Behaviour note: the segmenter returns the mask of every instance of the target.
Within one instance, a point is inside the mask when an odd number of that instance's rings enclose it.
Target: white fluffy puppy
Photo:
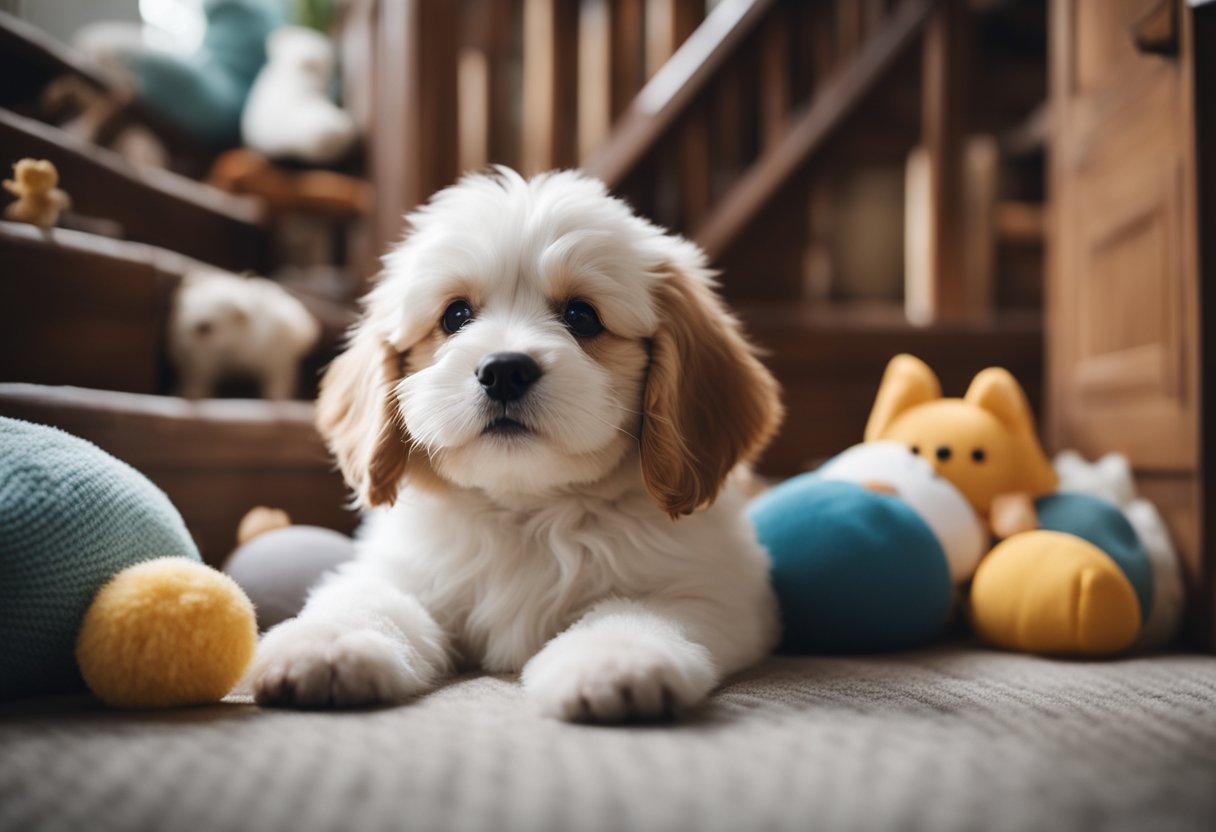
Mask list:
[[[497,175],[467,177],[410,217],[411,233],[390,255],[347,349],[327,371],[319,403],[319,425],[362,505],[377,508],[363,525],[357,558],[314,590],[300,616],[269,631],[260,646],[249,678],[259,703],[295,706],[343,706],[402,701],[426,691],[459,666],[521,673],[525,689],[541,711],[561,718],[605,720],[655,716],[702,701],[723,676],[759,660],[776,641],[777,621],[766,555],[757,542],[732,470],[758,452],[779,424],[778,389],[714,294],[702,252],[638,217],[594,180],[566,171],[525,180],[503,168]]]
[[[263,278],[247,277],[207,269],[186,275],[174,298],[169,321],[169,353],[179,377],[181,396],[194,399],[209,397],[220,380],[239,373],[259,380],[264,398],[275,400],[291,399],[297,388],[299,361],[313,349],[320,335],[320,325],[303,304],[274,282]]]

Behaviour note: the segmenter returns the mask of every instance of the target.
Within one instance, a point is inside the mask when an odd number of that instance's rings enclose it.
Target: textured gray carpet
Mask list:
[[[1216,829],[1216,657],[1177,655],[1098,663],[1059,662],[960,648],[944,649],[862,659],[776,659],[729,684],[697,717],[677,725],[619,728],[562,725],[533,716],[513,678],[468,676],[407,707],[356,713],[263,712],[247,704],[147,714],[117,714],[75,701],[28,703],[0,708],[0,830],[178,830],[484,830],[1037,829]]]

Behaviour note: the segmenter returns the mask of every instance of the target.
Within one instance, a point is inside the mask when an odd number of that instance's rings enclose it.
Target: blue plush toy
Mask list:
[[[187,54],[144,46],[141,39],[127,39],[117,42],[102,41],[87,48],[106,62],[116,64],[131,74],[141,97],[149,106],[201,141],[216,148],[230,147],[240,143],[240,117],[252,84],[267,59],[265,42],[268,36],[285,18],[283,0],[204,0],[203,9],[206,20],[206,28],[200,48]]]
[[[785,622],[784,650],[795,652],[832,652],[895,649],[928,643],[946,624],[956,588],[966,590],[968,623],[983,640],[1006,649],[1073,655],[1109,655],[1139,643],[1161,643],[1177,622],[1177,566],[1159,517],[1141,500],[1128,505],[1083,493],[1060,493],[1060,477],[1039,446],[1029,406],[1019,384],[1005,371],[994,367],[977,374],[964,399],[944,399],[933,371],[912,356],[898,356],[889,364],[865,433],[868,441],[841,454],[817,472],[794,479],[759,497],[751,508],[759,539],[771,553],[773,581]],[[1077,485],[1094,479],[1088,467],[1064,457],[1060,464],[1074,472]],[[1121,486],[1112,490],[1126,496],[1135,493],[1125,461]]]
[[[773,557],[772,575],[784,622],[782,648],[785,652],[806,653],[894,650],[924,644],[939,634],[949,619],[955,585],[970,578],[987,542],[981,524],[963,496],[921,459],[898,443],[878,442],[855,446],[813,473],[796,477],[759,496],[750,509],[761,542]]]

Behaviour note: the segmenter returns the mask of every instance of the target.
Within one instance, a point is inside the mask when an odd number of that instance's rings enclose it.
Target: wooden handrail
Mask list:
[[[371,273],[379,256],[402,233],[402,216],[465,171],[503,163],[527,174],[573,166],[598,147],[647,81],[660,82],[669,59],[704,16],[704,0],[352,0],[339,37],[345,54],[344,77],[347,105],[365,131],[369,176],[377,188],[377,204],[368,233],[354,241],[354,256],[364,273]]]
[[[625,176],[671,127],[680,114],[684,112],[735,53],[773,6],[774,0],[723,0],[646,85],[623,116],[610,141],[605,143],[583,163],[584,170],[601,179],[612,188],[618,187]]]
[[[925,26],[938,0],[904,0],[876,33],[867,40],[855,57],[832,81],[827,82],[773,150],[763,155],[724,197],[702,226],[690,229],[698,241],[713,258],[719,256],[765,203],[843,122]]]

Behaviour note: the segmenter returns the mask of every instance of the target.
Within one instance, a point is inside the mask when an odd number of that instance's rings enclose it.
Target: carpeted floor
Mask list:
[[[409,706],[366,712],[334,713],[267,712],[242,704],[173,712],[130,714],[108,712],[79,700],[30,702],[0,708],[0,830],[34,830],[392,830],[868,830],[1163,830],[1216,829],[1216,657],[1176,655],[1091,663],[1054,661],[955,647],[866,659],[775,659],[727,685],[701,713],[681,724],[620,728],[565,725],[535,717],[513,678],[470,675]]]

